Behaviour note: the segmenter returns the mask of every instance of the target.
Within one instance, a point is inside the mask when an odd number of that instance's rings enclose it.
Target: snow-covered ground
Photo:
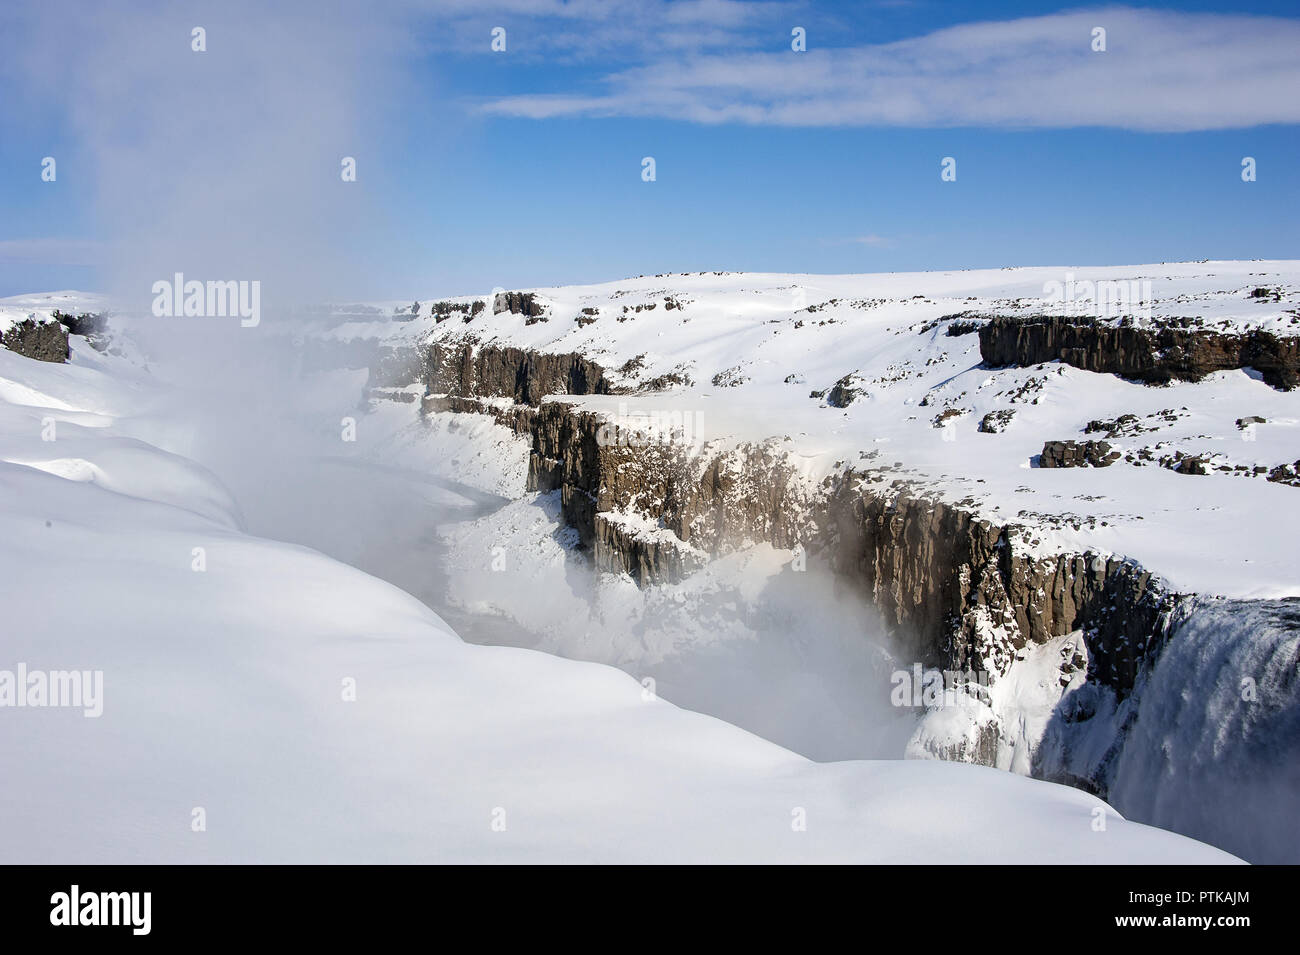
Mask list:
[[[1274,390],[1250,369],[1214,373],[1201,382],[1154,387],[1059,364],[992,370],[982,367],[977,335],[950,336],[936,319],[957,313],[998,314],[1072,313],[1043,290],[1055,282],[1136,282],[1149,298],[1133,303],[1138,318],[1196,317],[1215,330],[1263,328],[1282,334],[1300,334],[1300,263],[1290,261],[1184,263],[1105,268],[1037,268],[844,276],[711,273],[634,278],[600,285],[536,290],[547,311],[544,322],[488,307],[467,323],[459,312],[437,323],[426,298],[416,321],[347,321],[329,334],[341,338],[374,336],[391,343],[464,340],[559,352],[579,352],[631,387],[674,372],[692,383],[646,394],[585,397],[580,403],[636,425],[654,418],[684,421],[693,439],[718,446],[773,439],[812,483],[840,468],[884,467],[951,501],[970,501],[988,519],[1025,527],[1024,544],[1047,554],[1091,550],[1133,558],[1180,590],[1244,597],[1300,595],[1294,543],[1300,535],[1298,489],[1237,472],[1192,476],[1124,460],[1106,469],[1042,469],[1031,466],[1047,440],[1102,438],[1131,456],[1148,447],[1156,459],[1178,453],[1206,456],[1212,463],[1268,469],[1300,460],[1300,393]],[[1137,429],[1114,437],[1083,431],[1090,421],[1136,415]],[[862,393],[846,408],[810,396],[846,379]],[[1012,412],[1000,434],[979,430],[989,412]],[[1255,288],[1277,290],[1278,300],[1251,297]],[[1236,423],[1253,415],[1265,423],[1242,429]],[[949,408],[959,411],[936,428],[935,419]],[[389,303],[379,309],[386,315],[411,303]]]
[[[427,300],[414,321],[350,323],[334,332],[401,342],[468,342],[583,354],[631,390],[665,374],[688,380],[646,393],[562,399],[640,430],[668,420],[713,451],[746,442],[770,442],[812,485],[841,467],[871,468],[1021,529],[1017,546],[1046,555],[1090,550],[1135,559],[1177,591],[1256,599],[1300,595],[1295,562],[1300,490],[1262,475],[1300,459],[1300,392],[1274,389],[1249,367],[1156,387],[1055,363],[1029,368],[983,368],[976,334],[948,335],[944,315],[1090,314],[1049,300],[1053,281],[1149,283],[1131,312],[1138,322],[1189,317],[1216,331],[1300,333],[1300,262],[1208,262],[1101,269],[1032,269],[860,276],[718,274],[655,276],[586,287],[535,290],[545,315],[454,312],[440,323]],[[1259,634],[1224,610],[1179,625],[1179,659],[1219,661],[1193,679],[1191,666],[1167,662],[1140,689],[1152,705],[1123,761],[1112,762],[1140,703],[1086,683],[1087,645],[1077,632],[1028,649],[983,697],[928,711],[919,726],[878,705],[891,650],[867,608],[843,606],[841,594],[820,592],[818,575],[801,575],[799,600],[782,594],[792,553],[753,547],[715,562],[682,583],[636,589],[627,579],[585,573],[551,495],[532,495],[451,531],[451,599],[508,618],[535,635],[530,645],[656,677],[662,690],[811,755],[898,753],[898,733],[914,729],[902,750],[913,756],[977,757],[1014,772],[1054,773],[1093,785],[1092,769],[1115,787],[1114,798],[1138,817],[1232,847],[1255,860],[1294,860],[1298,848],[1275,835],[1295,806],[1294,700],[1276,678],[1252,699],[1243,697],[1243,681],[1279,670],[1297,635],[1272,619]],[[1107,469],[1034,467],[1045,440],[1105,439],[1124,456]],[[1155,462],[1181,454],[1206,458],[1211,474],[1183,475]],[[812,396],[842,381],[860,393],[846,408]],[[774,700],[765,710],[744,685],[754,671],[772,683]],[[490,450],[506,470],[519,465],[520,451],[501,435]],[[433,427],[468,427],[469,415],[436,414]],[[1122,419],[1116,434],[1086,430],[1090,422]],[[1254,806],[1246,815],[1216,810],[1224,800]],[[979,427],[989,414],[1003,418],[996,433]],[[1178,687],[1208,681],[1189,698]],[[682,674],[707,674],[703,689]],[[791,711],[818,714],[801,725]],[[642,534],[666,533],[641,520]],[[380,305],[386,315],[410,303]],[[791,686],[806,677],[807,695]],[[509,557],[494,565],[493,547]],[[819,695],[821,708],[800,703]]]
[[[42,364],[0,349],[0,569],[5,611],[0,672],[92,671],[102,674],[101,715],[87,717],[82,706],[1,707],[0,859],[7,862],[280,861],[569,861],[1222,862],[1230,856],[1189,839],[1125,821],[1095,798],[1075,790],[974,766],[921,761],[813,762],[724,722],[672,706],[624,672],[527,650],[467,645],[429,608],[399,588],[313,550],[249,534],[299,498],[321,505],[316,486],[330,480],[290,452],[304,433],[336,432],[341,414],[356,413],[356,383],[346,375],[309,376],[284,383],[279,407],[260,389],[255,338],[229,346],[237,359],[204,379],[190,375],[195,354],[150,354],[150,366],[75,343],[70,364]],[[487,432],[448,451],[473,457],[509,443]],[[231,487],[196,459],[217,466],[243,458],[249,469]],[[452,487],[433,487],[420,506],[470,500]],[[342,466],[381,476],[385,462],[356,456]],[[339,495],[333,508],[367,508],[373,503]],[[26,299],[0,303],[6,315],[35,307]],[[305,406],[318,409],[321,420],[292,420]],[[315,521],[328,526],[334,517],[318,506]]]

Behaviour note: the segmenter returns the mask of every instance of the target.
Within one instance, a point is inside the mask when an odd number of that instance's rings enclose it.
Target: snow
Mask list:
[[[1094,797],[1075,790],[968,765],[893,760],[816,763],[721,721],[670,705],[619,670],[517,648],[470,646],[411,594],[309,548],[253,536],[241,529],[268,506],[181,452],[188,446],[206,462],[279,451],[300,432],[288,430],[298,405],[268,406],[233,374],[181,390],[185,364],[155,377],[129,358],[95,353],[76,340],[70,365],[41,363],[0,352],[0,577],[6,595],[2,669],[91,669],[104,673],[104,709],[99,718],[57,708],[0,709],[0,759],[12,784],[0,789],[0,859],[6,862],[626,862],[1225,862],[1232,857],[1186,838],[1125,821]],[[324,473],[273,473],[289,496],[307,496]],[[383,440],[400,441],[408,426],[385,411],[365,419]],[[224,436],[204,432],[208,401],[240,426]],[[305,432],[333,430],[338,408],[327,403],[319,417],[298,423]],[[480,432],[506,458],[518,452],[499,432]],[[324,395],[352,378],[333,375],[312,379]],[[42,418],[57,418],[56,440],[41,444]]]
[[[1087,649],[1081,633],[1076,631],[1025,648],[1005,673],[982,688],[959,689],[947,700],[928,710],[907,747],[907,755],[913,758],[942,758],[976,743],[978,733],[996,731],[996,747],[990,765],[1027,776],[1034,770],[1034,758],[1060,701],[1065,692],[1081,687],[1085,682]],[[1063,676],[1063,662],[1078,660]]]
[[[78,314],[103,311],[106,307],[106,299],[99,294],[68,290],[55,292],[21,295],[0,299],[0,333],[14,324],[33,317],[38,321],[49,321],[55,310],[67,313]]]
[[[486,310],[472,321],[432,322],[430,295],[417,322],[371,324],[371,334],[387,341],[464,341],[585,354],[630,387],[670,372],[685,372],[694,383],[664,392],[562,399],[622,421],[687,420],[693,442],[717,451],[745,442],[774,441],[809,486],[844,467],[890,467],[889,479],[903,478],[950,502],[967,500],[989,521],[1024,526],[1023,550],[1043,555],[1086,550],[1135,559],[1178,590],[1257,598],[1300,595],[1293,543],[1300,531],[1295,488],[1237,474],[1183,475],[1161,466],[1120,462],[1106,469],[1042,469],[1031,466],[1046,440],[1102,438],[1127,455],[1152,447],[1157,457],[1177,452],[1212,456],[1212,463],[1270,468],[1300,460],[1300,393],[1275,390],[1250,369],[1215,373],[1203,381],[1155,387],[1054,363],[1034,368],[983,368],[976,335],[947,336],[935,320],[954,313],[1021,314],[1060,312],[1043,293],[1047,283],[1065,281],[1150,281],[1153,317],[1199,317],[1222,331],[1261,327],[1283,334],[1300,334],[1300,261],[1182,263],[1101,268],[1061,267],[846,276],[711,273],[646,277],[598,285],[536,290],[549,319],[527,325],[524,316]],[[846,375],[855,375],[867,393],[842,410],[808,395],[829,388]],[[1147,430],[1133,435],[1084,434],[1088,422],[1135,414]],[[1008,410],[1015,415],[1001,434],[979,432],[985,413]],[[714,376],[735,371],[743,381],[734,387],[713,386]],[[963,412],[944,427],[934,427],[933,418],[949,407]],[[1280,302],[1249,297],[1255,287],[1279,289]],[[582,308],[598,309],[597,321],[579,326],[574,320]],[[1267,420],[1249,430],[1235,423],[1254,414]],[[643,365],[626,376],[616,372],[634,358]],[[622,307],[653,304],[656,309],[625,313]]]

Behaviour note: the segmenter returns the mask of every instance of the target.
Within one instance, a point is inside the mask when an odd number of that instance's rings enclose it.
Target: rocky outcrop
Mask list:
[[[32,317],[13,325],[0,336],[0,343],[6,348],[20,355],[37,360],[51,362],[66,362],[70,356],[68,335],[63,326],[57,321],[39,322]]]
[[[1300,385],[1300,336],[1281,336],[1257,329],[1240,332],[1224,332],[1200,327],[1195,319],[1166,319],[1142,327],[1124,319],[1116,322],[1072,317],[1047,316],[1013,317],[998,316],[979,328],[981,358],[990,366],[1025,366],[1058,361],[1089,371],[1114,374],[1142,382],[1161,384],[1176,380],[1198,381],[1210,372],[1251,367],[1260,372],[1266,382],[1276,388],[1288,390]]]
[[[1300,458],[1293,463],[1278,465],[1272,468],[1269,472],[1266,479],[1271,482],[1300,487]]]
[[[513,314],[520,314],[532,318],[539,318],[545,315],[545,307],[533,292],[498,292],[494,297],[493,313],[497,314],[508,311]]]
[[[477,300],[472,303],[445,301],[436,301],[430,304],[430,312],[436,324],[445,321],[454,314],[460,314],[467,323],[485,307],[483,300]]]
[[[982,418],[978,427],[978,432],[995,434],[1004,432],[1010,425],[1015,415],[1015,409],[1002,409],[986,413]]]
[[[107,330],[107,313],[83,313],[78,315],[55,309],[50,316],[64,326],[69,334],[82,336],[90,339],[104,334]]]
[[[1135,414],[1123,414],[1113,419],[1092,419],[1084,426],[1084,432],[1090,434],[1100,433],[1109,438],[1134,435],[1155,429],[1143,425],[1141,421]]]
[[[1106,441],[1090,440],[1079,442],[1071,440],[1046,441],[1039,457],[1039,467],[1047,468],[1094,467],[1108,467],[1123,456]]]
[[[560,492],[562,512],[601,570],[627,573],[643,585],[679,579],[707,559],[756,541],[822,553],[838,575],[868,592],[888,622],[926,666],[1003,673],[1020,649],[1082,628],[1090,649],[1090,676],[1125,693],[1160,640],[1160,622],[1174,600],[1137,564],[1093,553],[1039,556],[1017,527],[991,524],[967,507],[878,485],[878,475],[848,471],[811,489],[774,445],[747,445],[720,451],[665,442],[641,443],[601,415],[561,401],[504,407],[456,396],[428,396],[425,411],[485,412],[531,440],[528,489]]]
[[[691,447],[669,440],[647,440],[641,431],[561,401],[548,401],[535,408],[519,405],[502,407],[459,396],[430,395],[424,399],[424,411],[485,412],[531,441],[527,489],[561,492],[562,516],[576,529],[583,544],[592,548],[598,568],[629,571],[642,584],[677,580],[699,564],[703,556],[726,553],[752,542],[767,541],[785,549],[814,537],[814,506],[807,489],[781,455],[769,445],[744,445],[724,450]],[[612,522],[620,515],[636,518],[634,522]]]
[[[1085,631],[1095,678],[1125,693],[1158,639],[1160,619],[1172,608],[1172,599],[1145,570],[1134,563],[1091,553],[1038,557],[1013,526],[1000,526],[982,519],[964,507],[903,491],[874,491],[861,485],[855,475],[847,475],[831,493],[823,548],[835,569],[865,587],[888,622],[910,638],[921,662],[940,668],[1004,673],[1018,649],[1080,629]]]
[[[629,526],[615,515],[607,513],[596,513],[594,525],[593,558],[597,570],[610,573],[625,573],[642,585],[655,581],[680,579],[702,565],[708,558],[691,548],[685,547],[668,532],[646,534]]]
[[[554,354],[488,345],[434,343],[429,350],[424,371],[426,393],[474,397],[504,397],[535,406],[547,395],[568,394],[579,395],[616,393],[601,366],[575,353]]]
[[[1197,455],[1185,455],[1173,469],[1177,473],[1204,476],[1210,474],[1210,465],[1204,457]]]
[[[846,408],[855,401],[862,397],[867,395],[865,384],[860,375],[852,373],[839,379],[825,395],[825,401],[830,407],[839,408]]]

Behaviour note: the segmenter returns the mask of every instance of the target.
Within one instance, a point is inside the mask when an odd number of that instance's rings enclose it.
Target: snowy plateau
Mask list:
[[[0,698],[0,858],[7,862],[1300,862],[1300,773],[1300,261],[1257,261],[854,275],[712,273],[650,276],[594,285],[262,311],[261,320],[138,316],[96,295],[62,291],[0,300],[0,582],[3,604],[0,672],[98,674],[96,709]],[[1100,315],[1044,290],[1071,279],[1145,289],[1134,314]]]

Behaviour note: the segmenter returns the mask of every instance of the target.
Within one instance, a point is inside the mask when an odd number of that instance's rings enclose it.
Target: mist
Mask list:
[[[248,533],[312,547],[404,589],[447,618],[467,642],[519,645],[620,666],[675,703],[721,717],[817,759],[900,755],[912,721],[885,706],[887,656],[865,633],[876,626],[866,605],[840,594],[828,574],[757,576],[739,601],[735,587],[692,597],[686,614],[714,629],[714,638],[690,641],[682,607],[663,591],[620,596],[575,552],[562,589],[531,590],[529,581],[508,574],[475,581],[443,534],[511,503],[456,480],[436,432],[369,417],[365,363],[340,345],[333,369],[304,365],[304,344],[329,337],[333,322],[324,314],[299,311],[300,304],[400,298],[423,290],[421,273],[403,273],[369,249],[389,246],[372,240],[411,227],[382,185],[387,158],[403,148],[405,128],[437,107],[414,102],[402,77],[417,65],[419,33],[434,21],[412,6],[333,3],[106,4],[92,8],[58,1],[5,15],[16,58],[7,67],[30,109],[56,110],[67,117],[75,151],[59,169],[62,177],[92,177],[101,288],[113,305],[115,333],[131,342],[166,396],[165,403],[117,423],[120,429],[204,465],[233,494]],[[227,315],[158,315],[155,286],[179,274],[187,281],[255,284],[261,303],[255,322]],[[569,619],[565,633],[519,616],[469,610],[480,582]],[[648,646],[671,632],[684,635],[670,648]],[[45,82],[52,64],[59,64],[58,83]],[[355,182],[343,175],[348,162],[355,162]]]

